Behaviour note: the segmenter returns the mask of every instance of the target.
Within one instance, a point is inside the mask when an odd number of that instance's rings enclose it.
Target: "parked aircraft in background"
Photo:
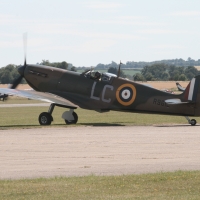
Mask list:
[[[186,89],[183,87],[177,82],[176,84],[179,91],[184,91]]]

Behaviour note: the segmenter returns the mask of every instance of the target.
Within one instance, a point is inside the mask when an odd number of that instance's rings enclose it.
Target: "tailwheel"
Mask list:
[[[72,120],[67,120],[65,119],[66,124],[70,125],[71,124],[76,124],[78,120],[78,116],[74,111],[72,114],[74,119]]]
[[[192,119],[190,120],[188,116],[185,116],[186,120],[187,118],[188,123],[192,125],[193,126],[197,125],[196,124],[196,120],[194,119]]]
[[[40,114],[38,119],[41,126],[42,125],[50,125],[53,120],[53,118],[51,114],[47,112],[44,112]]]
[[[191,125],[194,126],[196,125],[196,120],[195,119],[191,119],[190,122]]]

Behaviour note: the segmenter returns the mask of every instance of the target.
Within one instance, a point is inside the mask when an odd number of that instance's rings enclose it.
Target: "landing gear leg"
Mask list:
[[[62,114],[62,118],[65,120],[66,124],[70,125],[71,124],[76,124],[78,120],[78,116],[74,111],[74,109],[70,109],[70,110],[65,112]]]
[[[52,113],[54,109],[55,105],[56,104],[51,104],[49,108],[48,112],[44,112],[40,114],[38,119],[41,126],[42,125],[50,125],[53,120]]]
[[[196,124],[196,120],[194,119],[192,119],[190,120],[188,116],[185,116],[186,120],[187,118],[188,123],[192,125],[193,126],[197,125]]]

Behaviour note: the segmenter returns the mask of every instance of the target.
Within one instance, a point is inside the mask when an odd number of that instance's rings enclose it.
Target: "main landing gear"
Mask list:
[[[42,125],[50,125],[53,120],[52,114],[55,106],[55,104],[51,104],[49,108],[48,112],[42,112],[39,116],[38,120],[41,126]],[[62,115],[62,118],[65,120],[66,124],[70,125],[71,124],[76,124],[78,120],[78,116],[74,111],[74,109],[70,109],[69,111],[65,111]]]
[[[188,116],[185,116],[186,120],[187,118],[188,123],[192,125],[193,126],[197,125],[196,124],[196,120],[194,119],[192,119],[190,120]]]

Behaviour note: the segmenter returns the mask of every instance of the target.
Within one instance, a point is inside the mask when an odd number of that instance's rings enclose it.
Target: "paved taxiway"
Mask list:
[[[115,175],[152,172],[182,170],[200,170],[200,126],[193,127],[189,125],[176,125],[172,126],[123,126],[93,127],[89,126],[58,128],[16,129],[14,130],[0,130],[0,179],[11,179],[41,177],[62,176],[78,176],[94,174],[97,175]]]

